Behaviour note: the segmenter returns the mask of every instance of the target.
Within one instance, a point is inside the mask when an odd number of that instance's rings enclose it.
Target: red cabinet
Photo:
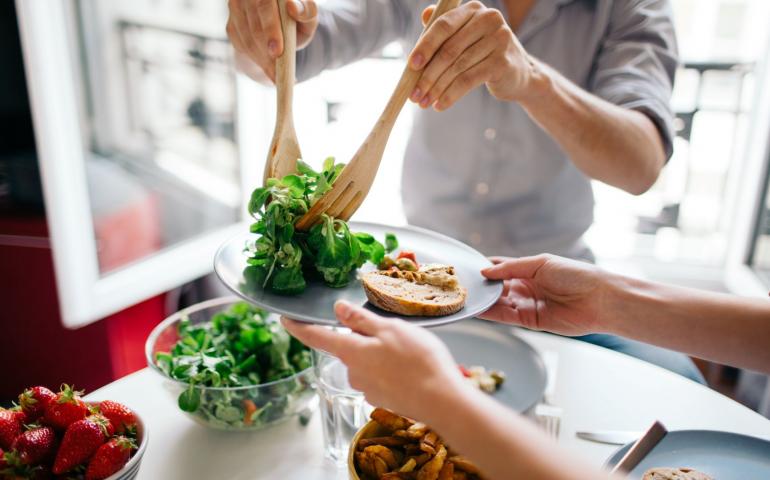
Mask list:
[[[33,384],[42,384],[54,387],[63,382],[73,383],[79,388],[90,390],[145,366],[143,348],[145,339],[153,327],[165,317],[165,295],[156,296],[104,319],[78,329],[70,330],[62,326],[50,245],[48,239],[45,218],[39,215],[0,215],[0,366],[0,399],[12,399],[24,387]]]

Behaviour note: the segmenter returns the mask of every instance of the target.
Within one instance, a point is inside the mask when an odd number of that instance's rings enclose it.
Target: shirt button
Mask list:
[[[486,128],[484,132],[484,137],[488,140],[494,140],[496,137],[496,130],[493,128]]]
[[[484,182],[480,182],[476,185],[475,190],[478,195],[483,196],[487,195],[489,192],[489,185]]]
[[[480,234],[478,233],[472,233],[470,236],[470,241],[472,245],[476,246],[480,245],[482,238]]]

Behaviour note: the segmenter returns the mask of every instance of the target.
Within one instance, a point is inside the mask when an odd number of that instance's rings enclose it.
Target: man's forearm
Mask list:
[[[566,452],[556,451],[559,447],[548,440],[545,434],[527,420],[478,390],[468,387],[441,393],[440,397],[431,402],[429,410],[421,420],[432,426],[451,447],[475,462],[488,479],[519,478],[533,480],[593,480],[610,476],[569,457]]]
[[[610,282],[604,313],[599,321],[604,331],[626,337],[680,351],[699,357],[734,366],[770,373],[770,299],[748,298],[657,284],[617,276],[613,276]]]
[[[652,186],[665,162],[665,155],[660,135],[652,120],[642,113],[617,106],[584,91],[550,67],[533,59],[535,72],[533,81],[532,94],[521,100],[521,105],[538,124],[553,137],[580,170],[590,177],[635,194],[641,194]]]

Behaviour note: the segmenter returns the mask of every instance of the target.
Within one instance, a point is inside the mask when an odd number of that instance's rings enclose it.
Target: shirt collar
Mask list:
[[[535,4],[516,33],[520,41],[524,43],[553,20],[562,6],[576,0],[537,0]],[[507,14],[503,0],[492,0],[490,3],[503,12]]]

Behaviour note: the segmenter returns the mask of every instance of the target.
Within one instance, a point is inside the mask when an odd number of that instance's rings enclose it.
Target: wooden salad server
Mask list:
[[[406,66],[398,83],[388,103],[368,136],[334,183],[333,188],[324,194],[294,225],[300,230],[307,230],[320,220],[320,216],[324,214],[347,221],[359,207],[368,193],[376,175],[389,136],[401,110],[421,77],[422,71],[415,71]],[[425,28],[426,29],[440,16],[460,4],[462,0],[439,0],[439,1]]]
[[[264,182],[269,178],[279,178],[296,172],[297,160],[301,158],[301,154],[294,126],[292,109],[296,67],[296,50],[297,46],[296,23],[288,14],[286,8],[287,0],[278,0],[281,27],[283,36],[284,48],[282,55],[276,59],[276,70],[275,77],[277,105],[275,129],[268,154],[264,172]]]

